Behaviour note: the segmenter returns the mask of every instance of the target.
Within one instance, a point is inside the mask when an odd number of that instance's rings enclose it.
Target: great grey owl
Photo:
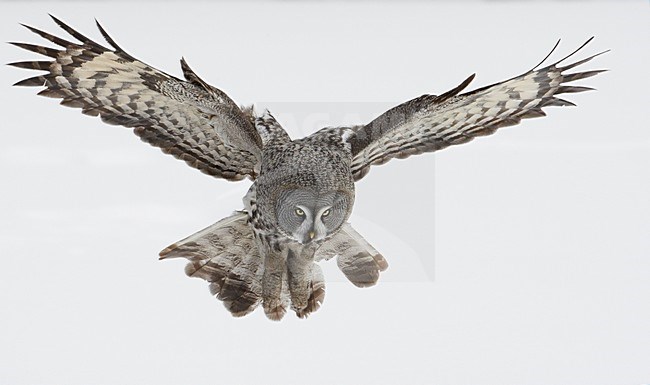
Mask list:
[[[45,87],[38,94],[61,99],[61,105],[79,108],[87,115],[100,116],[103,121],[132,128],[141,139],[209,175],[233,181],[249,178],[253,182],[243,201],[244,209],[166,248],[160,254],[160,258],[183,257],[189,259],[185,274],[207,280],[211,291],[235,317],[248,314],[261,304],[268,318],[279,321],[290,307],[301,318],[320,308],[324,298],[324,279],[317,261],[336,257],[338,266],[352,283],[361,287],[374,285],[387,264],[384,258],[347,223],[355,200],[355,183],[365,176],[372,165],[465,143],[476,137],[491,134],[500,127],[518,124],[522,118],[543,116],[542,107],[574,105],[556,95],[591,89],[565,84],[603,72],[598,70],[567,74],[566,71],[590,60],[598,54],[564,66],[559,65],[583,47],[553,64],[539,68],[549,55],[539,65],[519,76],[465,93],[461,93],[473,79],[473,74],[455,88],[440,95],[423,95],[392,108],[367,124],[350,127],[324,128],[305,138],[292,140],[268,110],[257,115],[252,107],[240,108],[223,92],[200,79],[181,58],[184,81],[155,69],[129,55],[113,41],[98,23],[98,28],[112,49],[100,45],[53,17],[54,21],[77,41],[72,42],[31,27],[26,28],[62,48],[53,48],[23,43],[11,44],[47,56],[52,60],[16,62],[13,66],[47,72],[19,82],[14,85]]]

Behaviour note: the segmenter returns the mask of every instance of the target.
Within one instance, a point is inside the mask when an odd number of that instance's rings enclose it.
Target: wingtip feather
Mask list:
[[[35,87],[45,86],[46,82],[46,81],[45,77],[41,75],[42,76],[37,76],[25,79],[24,79],[13,84],[13,86]]]
[[[544,106],[558,106],[563,107],[567,106],[574,107],[576,106],[576,104],[567,100],[560,98],[556,97],[552,97],[548,102],[544,103]]]
[[[591,42],[594,38],[594,36],[592,36],[585,42],[575,50],[561,59],[552,64],[556,66],[565,60],[567,60],[568,59],[581,50]]]
[[[549,53],[536,65],[528,72],[531,72],[535,70],[543,64],[555,51],[559,45],[561,41],[559,38]]]
[[[20,23],[23,27],[47,40],[52,42],[62,47],[76,46],[77,44],[64,39],[58,37],[36,28],[30,26],[25,24]]]
[[[25,43],[15,42],[9,42],[9,44],[16,46],[23,49],[43,55],[48,57],[57,58],[60,51],[52,48]]]
[[[49,67],[52,62],[48,61],[25,61],[21,62],[13,62],[5,64],[11,66],[18,68],[29,69],[36,70],[49,71]]]
[[[597,74],[609,71],[610,70],[604,69],[600,69],[602,70],[594,70],[563,75],[563,82],[566,82],[565,83],[574,81],[591,77],[597,75]]]
[[[458,94],[462,91],[472,82],[476,75],[476,73],[474,73],[469,76],[460,84],[456,87],[442,94],[435,98],[435,103],[440,103]]]
[[[57,25],[70,35],[81,42],[89,46],[98,47],[104,49],[106,48],[100,45],[79,32],[65,23],[61,20],[51,14],[48,14],[54,21]]]
[[[117,51],[122,53],[132,58],[130,55],[126,54],[126,53],[115,41],[107,32],[102,26],[96,18],[95,17],[95,22],[97,27],[101,34],[108,44],[112,47]]]
[[[557,67],[558,70],[562,72],[563,71],[571,69],[585,63],[590,61],[595,58],[603,54],[607,53],[611,51],[612,50],[609,49],[602,51],[590,56],[586,58],[575,62],[561,67]],[[576,50],[570,55],[559,61],[554,64],[555,66],[569,57],[576,53],[579,50]],[[580,47],[580,49],[586,45],[586,43]]]
[[[579,86],[560,86],[556,92],[554,93],[556,94],[569,93],[576,93],[595,90],[595,89],[591,87]]]

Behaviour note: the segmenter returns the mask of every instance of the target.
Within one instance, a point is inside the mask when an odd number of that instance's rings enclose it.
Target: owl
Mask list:
[[[587,62],[604,52],[571,63],[563,64],[591,40],[561,60],[540,68],[559,44],[535,67],[519,76],[463,93],[475,76],[470,76],[456,87],[439,95],[423,95],[392,108],[367,124],[348,127],[326,127],[304,138],[292,139],[268,110],[258,113],[251,107],[241,107],[222,91],[205,82],[181,59],[184,80],[162,72],[138,60],[119,47],[98,22],[97,27],[111,48],[104,47],[53,17],[54,22],[72,37],[70,41],[28,26],[29,30],[54,44],[58,48],[22,43],[10,43],[45,56],[50,60],[14,62],[9,65],[45,72],[18,82],[14,85],[42,87],[39,95],[60,99],[62,105],[81,109],[84,114],[100,117],[106,123],[128,127],[143,140],[206,174],[231,181],[252,180],[240,211],[160,251],[160,259],[187,258],[186,275],[207,280],[211,292],[235,316],[244,316],[261,305],[268,319],[279,320],[290,310],[302,319],[318,309],[324,301],[325,283],[318,261],[335,258],[339,268],[355,286],[366,287],[374,285],[388,265],[384,257],[357,232],[348,221],[355,202],[355,183],[365,177],[372,166],[469,142],[476,137],[492,134],[499,128],[518,124],[521,119],[544,116],[543,107],[575,105],[557,95],[585,91],[592,88],[567,84],[598,74],[604,70],[566,73],[571,69]]]

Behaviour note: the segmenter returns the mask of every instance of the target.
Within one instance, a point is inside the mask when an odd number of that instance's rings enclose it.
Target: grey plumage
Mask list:
[[[263,271],[263,264],[261,260],[259,251],[254,243],[252,230],[247,223],[248,215],[244,212],[237,212],[232,215],[166,248],[160,252],[160,259],[184,257],[189,260],[184,272],[189,276],[202,278],[210,283],[210,292],[223,302],[225,307],[235,316],[242,316],[254,310],[262,300],[261,280]]]
[[[130,127],[143,140],[182,160],[205,173],[230,180],[239,180],[245,177],[254,178],[257,172],[255,168],[261,155],[261,140],[254,127],[254,118],[243,111],[221,91],[204,83],[184,63],[184,73],[188,81],[183,81],[153,68],[135,59],[123,51],[110,39],[115,50],[109,50],[80,34],[53,16],[56,23],[82,43],[73,43],[31,27],[27,28],[64,49],[60,50],[20,43],[11,44],[54,58],[51,62],[21,62],[9,64],[17,67],[44,70],[49,73],[16,83],[21,86],[46,86],[38,95],[62,99],[60,104],[81,109],[84,114],[99,116],[104,122]]]
[[[317,250],[315,260],[327,260],[334,257],[337,257],[337,265],[340,269],[350,281],[350,282],[359,287],[368,287],[374,285],[378,281],[380,272],[384,271],[388,268],[388,264],[382,255],[359,234],[353,229],[351,225],[346,223],[341,227],[340,231],[333,236]]]
[[[336,257],[342,270],[355,285],[362,287],[370,286],[376,283],[379,271],[387,269],[387,264],[381,255],[347,224],[335,235],[321,246],[306,245],[314,249],[301,253],[296,251],[294,245],[276,252],[289,254],[278,257],[271,253],[271,264],[262,258],[251,227],[248,223],[248,214],[242,210],[184,239],[169,246],[160,252],[160,259],[185,258],[189,260],[184,272],[189,276],[201,278],[210,283],[210,292],[217,297],[234,316],[242,316],[251,312],[265,299],[265,311],[271,319],[280,319],[291,305],[301,319],[319,308],[324,299],[324,279],[319,266],[315,262]],[[267,294],[263,295],[263,274],[271,275],[267,279]],[[374,261],[374,267],[368,260]]]
[[[558,98],[559,94],[584,91],[592,89],[585,87],[570,87],[563,84],[595,75],[604,71],[600,70],[565,75],[563,72],[586,62],[605,52],[602,52],[575,63],[560,67],[559,64],[577,52],[594,38],[590,39],[570,55],[548,66],[537,69],[543,62],[531,70],[517,77],[469,92],[460,94],[473,79],[473,74],[457,87],[439,96],[431,95],[424,95],[397,106],[381,115],[365,126],[355,127],[355,134],[351,142],[353,155],[352,172],[356,181],[366,175],[372,165],[380,165],[394,158],[402,159],[412,155],[435,151],[453,145],[466,143],[477,137],[492,134],[499,128],[518,124],[522,119],[545,116],[542,107],[553,106],[573,106],[571,102]],[[558,47],[559,40],[551,52]]]
[[[233,181],[250,178],[253,182],[243,201],[244,209],[164,249],[160,254],[161,259],[182,257],[188,259],[185,274],[209,281],[210,292],[235,316],[246,315],[261,305],[268,318],[279,321],[289,309],[302,318],[317,310],[324,301],[325,283],[318,261],[336,258],[338,267],[355,286],[366,287],[374,285],[388,265],[383,256],[352,228],[348,221],[355,199],[354,183],[366,175],[371,166],[467,142],[476,137],[491,134],[501,127],[517,124],[524,118],[544,116],[543,107],[574,105],[556,95],[585,91],[591,88],[566,84],[603,72],[598,70],[565,74],[567,70],[587,62],[597,55],[566,65],[559,65],[585,45],[563,59],[543,68],[536,67],[520,76],[461,94],[475,76],[470,76],[457,87],[440,95],[424,95],[394,107],[367,124],[350,127],[325,128],[305,138],[292,140],[269,111],[257,115],[251,107],[241,108],[222,91],[205,82],[181,58],[181,67],[185,81],[162,72],[130,56],[97,24],[100,32],[113,49],[103,47],[57,19],[52,19],[78,42],[71,42],[32,27],[28,29],[61,48],[52,48],[24,43],[11,43],[19,47],[48,57],[53,60],[16,62],[9,65],[46,73],[17,82],[17,86],[45,87],[38,94],[61,99],[61,104],[77,108],[108,123],[130,127],[142,139],[209,175]]]

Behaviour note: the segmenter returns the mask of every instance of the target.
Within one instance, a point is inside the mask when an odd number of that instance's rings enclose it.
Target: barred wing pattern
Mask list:
[[[53,61],[32,61],[9,63],[16,67],[46,71],[48,73],[20,81],[14,85],[46,87],[38,94],[62,99],[61,105],[80,108],[84,114],[101,117],[104,122],[130,127],[144,141],[157,147],[207,174],[229,180],[240,180],[246,177],[254,179],[258,172],[261,149],[261,140],[255,129],[251,111],[241,109],[223,92],[207,84],[192,71],[185,61],[180,60],[186,82],[157,70],[134,58],[120,48],[97,22],[98,28],[113,50],[104,47],[86,37],[52,16],[56,23],[80,43],[74,43],[28,26],[24,27],[64,49],[57,49],[23,43],[10,43],[19,47],[50,57]]]
[[[412,155],[435,151],[453,145],[465,143],[476,137],[492,134],[499,128],[518,124],[521,119],[544,116],[543,107],[552,106],[574,106],[571,102],[559,98],[555,95],[593,90],[592,88],[564,85],[570,82],[596,75],[605,70],[598,70],[566,74],[562,72],[587,62],[606,51],[562,67],[558,65],[580,50],[594,38],[592,37],[577,50],[552,65],[537,69],[551,54],[558,47],[559,41],[543,61],[531,70],[517,77],[463,94],[458,95],[474,79],[473,74],[457,87],[441,95],[424,95],[397,106],[381,115],[367,125],[354,127],[355,133],[350,139],[353,154],[352,171],[355,180],[361,179],[369,172],[370,166],[383,164],[394,158],[402,159]]]
[[[177,258],[181,257],[190,260],[185,269],[186,276],[202,278],[210,283],[209,289],[212,295],[221,300],[228,311],[235,316],[243,316],[253,311],[262,301],[262,279],[264,268],[259,251],[254,243],[252,230],[247,222],[248,215],[244,212],[238,212],[188,237],[169,246],[160,252],[160,259]]]

